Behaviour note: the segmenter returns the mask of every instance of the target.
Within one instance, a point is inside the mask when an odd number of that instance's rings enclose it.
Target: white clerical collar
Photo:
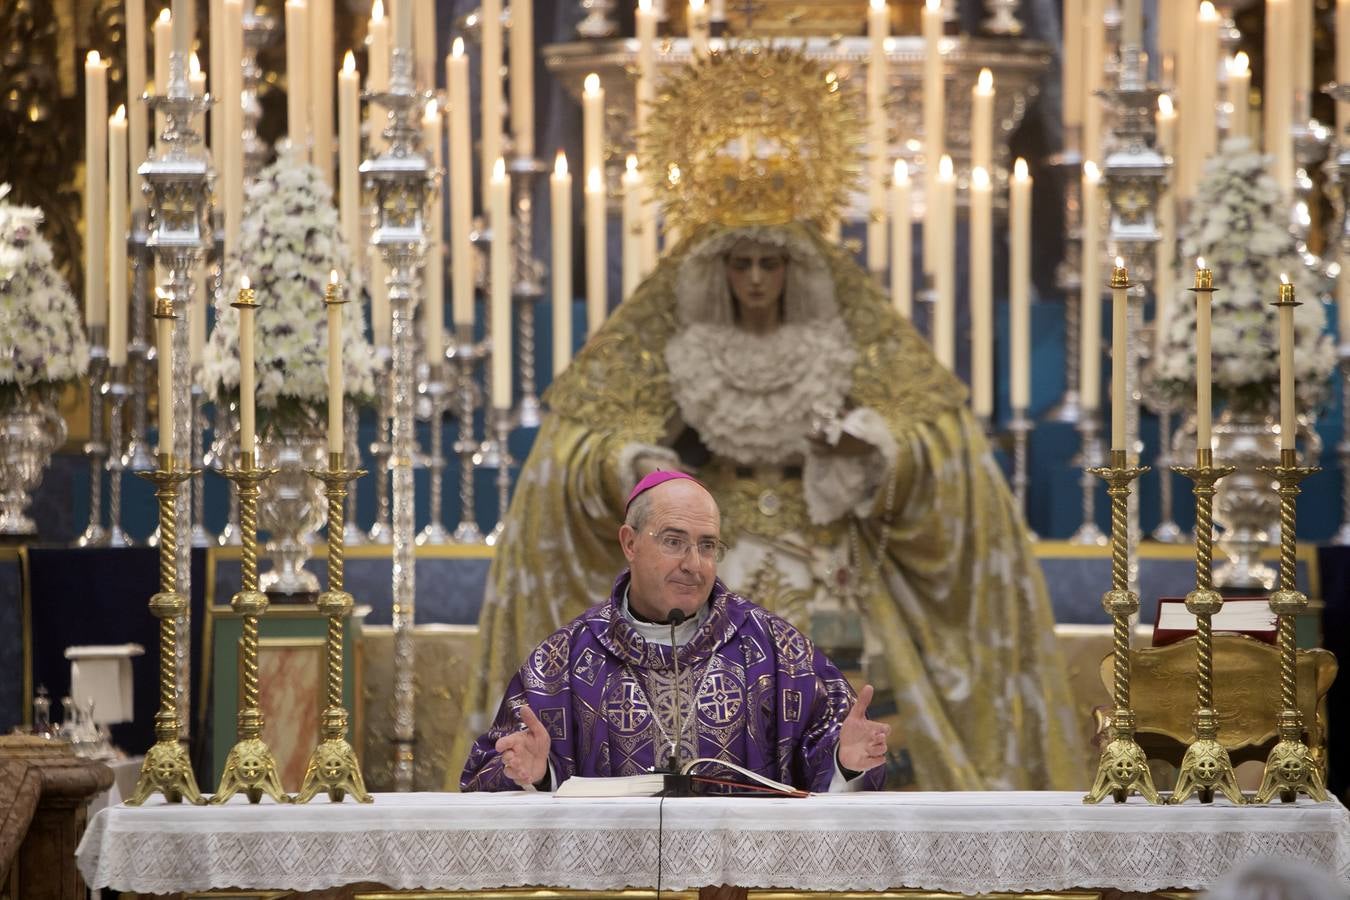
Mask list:
[[[629,601],[629,590],[626,586],[621,605],[621,613],[645,641],[671,647],[671,626],[639,620],[631,611]],[[706,601],[693,617],[676,626],[674,630],[676,643],[683,644],[690,640],[706,619],[709,612],[709,605]]]

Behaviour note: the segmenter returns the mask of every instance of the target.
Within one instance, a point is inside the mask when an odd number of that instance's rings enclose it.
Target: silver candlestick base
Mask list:
[[[475,412],[482,399],[482,393],[474,377],[475,366],[487,357],[487,344],[473,342],[472,325],[458,325],[456,331],[456,341],[447,351],[447,360],[455,368],[454,387],[457,406],[458,434],[453,448],[460,461],[459,479],[461,518],[453,533],[453,541],[462,544],[477,544],[484,542],[484,535],[476,523],[475,475],[477,458],[483,445],[475,438],[474,420]]]
[[[1020,0],[985,0],[984,5],[989,14],[981,26],[984,33],[994,35],[1015,37],[1022,35],[1023,27],[1016,17],[1017,8],[1020,4]]]
[[[103,400],[107,386],[108,358],[105,342],[105,329],[100,326],[90,328],[90,356],[88,369],[90,413],[90,440],[84,444],[83,450],[90,464],[89,521],[86,528],[76,541],[76,545],[82,547],[98,547],[107,545],[108,533],[102,523],[102,504],[105,461],[109,453],[108,443],[104,439],[103,429],[104,407]]]
[[[450,408],[450,395],[445,361],[438,361],[426,367],[427,373],[422,392],[428,403],[430,434],[430,445],[425,464],[429,473],[429,522],[416,536],[416,545],[421,546],[448,544],[451,540],[451,534],[442,522],[442,500],[443,478],[446,461],[443,454],[443,430],[445,417]]]
[[[109,452],[106,464],[109,481],[109,520],[107,545],[111,547],[131,547],[134,543],[121,526],[122,476],[127,467],[124,446],[124,409],[130,393],[126,380],[125,366],[110,370],[108,387],[109,409]]]
[[[153,471],[157,466],[154,449],[148,438],[148,397],[151,392],[150,381],[152,369],[157,356],[153,341],[148,333],[152,300],[154,272],[153,253],[149,245],[148,212],[140,211],[133,216],[127,245],[132,271],[132,289],[130,301],[126,383],[129,390],[130,415],[128,422],[128,442],[125,452],[127,469],[134,472]]]
[[[614,5],[614,0],[580,0],[579,7],[584,12],[584,16],[575,28],[578,36],[584,39],[597,39],[611,37],[617,32],[617,25],[610,15]]]
[[[514,460],[510,457],[509,436],[514,424],[511,412],[507,410],[494,410],[492,423],[494,451],[497,472],[496,481],[498,496],[498,522],[484,540],[488,546],[498,546],[504,533],[505,519],[509,505],[509,498],[511,481],[510,468]]]
[[[205,451],[203,438],[206,425],[204,410],[204,391],[194,380],[191,389],[191,427],[192,467],[197,470],[189,482],[191,493],[192,524],[190,536],[191,546],[195,548],[204,548],[214,545],[215,539],[204,525],[204,482],[203,473],[212,465],[212,455]]]
[[[1094,411],[1084,411],[1077,428],[1080,435],[1080,452],[1072,464],[1083,468],[1080,484],[1082,491],[1082,524],[1069,540],[1072,545],[1107,546],[1108,538],[1095,523],[1095,494],[1097,479],[1090,470],[1102,465],[1104,460],[1104,450],[1099,434],[1099,427]]]
[[[509,161],[513,199],[513,227],[511,235],[512,265],[512,297],[517,319],[519,381],[521,397],[515,418],[520,428],[537,428],[541,420],[541,409],[536,388],[535,365],[535,305],[544,295],[545,265],[533,257],[533,200],[537,180],[549,169],[541,160],[517,156]]]
[[[387,544],[391,543],[389,477],[392,374],[392,355],[387,347],[379,347],[375,350],[378,360],[376,379],[377,402],[376,407],[377,436],[369,448],[374,460],[372,471],[376,489],[376,515],[368,534],[369,542],[376,544]]]
[[[1024,409],[1014,409],[1012,418],[1007,427],[1013,438],[1013,466],[1012,485],[1017,506],[1023,518],[1029,540],[1038,540],[1037,536],[1030,527],[1027,504],[1028,470],[1028,448],[1029,436],[1035,425]]]

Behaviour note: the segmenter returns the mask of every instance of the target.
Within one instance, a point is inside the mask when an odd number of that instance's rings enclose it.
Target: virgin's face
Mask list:
[[[775,310],[784,291],[788,261],[780,248],[745,240],[737,243],[726,256],[726,270],[731,293],[739,304],[743,314],[753,315]]]

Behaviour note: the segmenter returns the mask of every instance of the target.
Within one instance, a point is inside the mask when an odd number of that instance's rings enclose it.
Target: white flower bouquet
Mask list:
[[[86,373],[90,355],[80,307],[64,279],[54,268],[52,250],[39,231],[43,216],[38,208],[14,205],[8,201],[9,185],[0,185],[0,407],[13,405],[30,393],[52,391]]]
[[[1307,267],[1287,226],[1288,214],[1263,158],[1244,137],[1225,141],[1218,154],[1208,163],[1182,235],[1182,254],[1178,264],[1178,295],[1171,300],[1169,320],[1160,323],[1164,337],[1152,372],[1158,388],[1166,394],[1195,402],[1195,294],[1183,289],[1192,284],[1196,258],[1201,256],[1212,271],[1217,292],[1212,295],[1212,383],[1216,401],[1235,407],[1274,410],[1278,402],[1279,352],[1277,312],[1273,305],[1282,273],[1289,278],[1302,305],[1295,309],[1295,373],[1299,408],[1314,410],[1328,398],[1335,357],[1333,339],[1326,331],[1327,279]]]
[[[343,309],[342,336],[346,395],[363,400],[374,395],[375,357],[365,337],[364,288],[350,250],[342,240],[331,190],[315,167],[283,158],[264,170],[248,190],[238,253],[226,260],[224,288],[217,302],[215,326],[204,350],[199,380],[205,390],[223,400],[236,399],[239,385],[238,346],[238,310],[233,308],[241,276],[247,276],[256,292],[255,347],[257,374],[257,403],[262,415],[290,419],[296,416],[311,421],[327,406],[327,315],[323,291],[335,269],[350,301]]]

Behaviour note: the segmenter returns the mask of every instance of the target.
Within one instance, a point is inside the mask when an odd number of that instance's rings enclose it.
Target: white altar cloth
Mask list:
[[[379,794],[371,804],[249,805],[241,796],[218,808],[149,802],[145,807],[110,807],[94,817],[77,851],[80,870],[90,887],[149,893],[227,888],[314,890],[358,882],[376,882],[395,889],[484,889],[533,885],[598,890],[656,886],[660,829],[661,886],[673,890],[728,883],[748,887],[832,891],[908,888],[967,893],[1109,887],[1132,891],[1206,887],[1240,861],[1262,854],[1287,857],[1314,863],[1350,883],[1350,812],[1336,802],[1234,808],[1225,802],[1154,808],[1141,801],[1085,806],[1079,793],[1055,792],[818,794],[807,799],[694,797],[661,799],[557,799],[548,794]]]

